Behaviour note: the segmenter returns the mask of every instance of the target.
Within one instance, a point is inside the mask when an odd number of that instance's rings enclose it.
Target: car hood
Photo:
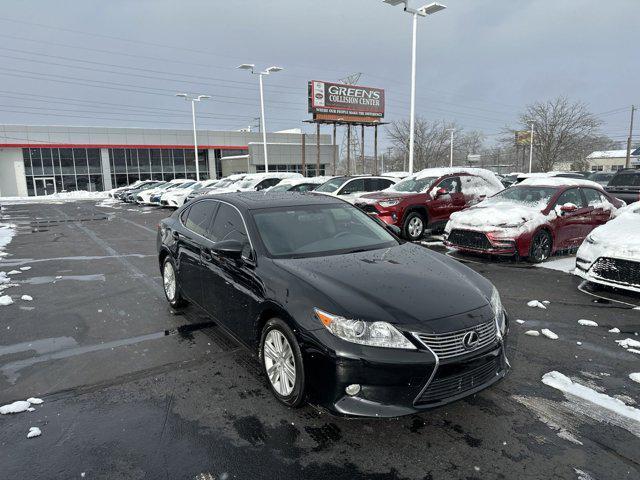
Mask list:
[[[634,213],[630,211],[620,215],[606,224],[599,227],[592,232],[589,237],[596,245],[586,242],[582,245],[593,245],[599,252],[599,256],[606,256],[630,259],[640,261],[640,213]]]
[[[509,226],[520,225],[533,221],[537,224],[542,223],[548,218],[542,212],[543,205],[536,207],[508,202],[490,203],[489,204],[481,203],[468,209],[451,214],[449,225],[447,225],[447,230],[458,228],[488,231],[497,228],[504,228]]]
[[[319,294],[319,305],[310,305],[352,318],[374,321],[387,321],[408,328],[419,328],[427,322],[463,314],[486,307],[491,311],[488,302],[492,286],[486,279],[467,267],[445,256],[410,243],[406,243],[395,247],[358,253],[298,259],[278,259],[273,261],[280,267],[315,289]],[[457,323],[456,329],[475,325],[479,322],[471,315],[464,315],[462,321]]]

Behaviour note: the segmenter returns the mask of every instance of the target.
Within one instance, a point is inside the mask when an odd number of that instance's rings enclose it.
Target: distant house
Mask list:
[[[595,151],[588,155],[586,161],[587,159],[591,171],[616,171],[625,168],[627,149],[622,149],[620,150]],[[640,168],[640,148],[637,148],[631,152],[631,167]]]

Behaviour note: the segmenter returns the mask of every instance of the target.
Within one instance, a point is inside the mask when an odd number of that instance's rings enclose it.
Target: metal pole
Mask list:
[[[264,162],[265,164],[265,173],[268,173],[268,161],[266,133],[266,129],[265,114],[264,105],[263,82],[263,75],[261,72],[259,75],[260,98],[261,106],[261,127],[263,139]]]
[[[306,178],[306,135],[304,132],[302,135],[302,145],[301,168],[301,172],[304,178],[305,176]]]
[[[378,126],[377,123],[374,127],[374,174],[378,176]]]
[[[384,174],[384,164],[385,156],[384,151],[381,156],[381,169],[380,174]]]
[[[347,125],[347,160],[346,171],[346,175],[350,175],[350,159],[351,147],[350,149],[351,143],[351,129],[350,125],[351,124]]]
[[[336,139],[337,141],[336,132],[336,123],[334,123],[333,126],[333,175],[336,175],[337,163],[337,151],[336,144],[337,146]]]
[[[320,124],[319,121],[316,125],[316,167],[315,176],[319,176],[320,174]]]
[[[411,75],[411,89],[410,112],[409,162],[409,173],[412,174],[414,166],[414,152],[415,118],[415,94],[416,72],[416,51],[417,29],[417,21],[418,17],[417,13],[413,13],[413,23],[412,46],[412,51],[411,62],[412,66]]]
[[[450,167],[453,167],[453,149],[454,135],[454,131],[452,128],[451,132],[450,149]]]
[[[631,107],[631,115],[629,135],[627,143],[626,162],[625,167],[626,165],[626,169],[631,167],[631,151],[633,131],[633,125],[634,119],[635,107],[633,104]]]
[[[195,159],[196,171],[196,181],[200,181],[199,163],[198,158],[197,132],[196,131],[195,108],[195,99],[191,99],[192,107],[192,120],[193,126],[194,148]]]
[[[532,171],[533,150],[534,136],[534,123],[531,124],[530,140],[529,169],[529,173],[533,172]]]
[[[365,174],[365,149],[364,138],[365,128],[363,123],[361,126],[361,156],[362,170],[362,174]]]

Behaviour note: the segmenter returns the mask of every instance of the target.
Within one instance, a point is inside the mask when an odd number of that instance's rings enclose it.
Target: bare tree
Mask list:
[[[520,116],[521,130],[528,130],[531,124],[534,123],[534,153],[538,169],[544,171],[549,171],[553,169],[555,164],[559,162],[572,162],[579,158],[587,141],[596,137],[601,121],[588,111],[586,105],[580,102],[572,103],[565,97],[560,97],[546,102],[539,102],[529,105]]]

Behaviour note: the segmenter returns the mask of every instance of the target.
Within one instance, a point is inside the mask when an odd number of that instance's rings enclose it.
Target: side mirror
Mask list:
[[[575,204],[570,203],[566,203],[560,207],[560,211],[563,213],[570,213],[574,212],[579,209],[578,208]]]
[[[435,198],[437,198],[441,196],[446,195],[449,193],[446,189],[441,187],[442,188],[438,188],[435,193]]]
[[[394,235],[398,237],[402,236],[401,235],[401,230],[398,226],[390,224],[385,224],[385,228]]]
[[[211,250],[216,254],[229,258],[240,259],[244,248],[244,244],[237,240],[229,239],[231,240],[225,240],[218,242],[213,246]]]

